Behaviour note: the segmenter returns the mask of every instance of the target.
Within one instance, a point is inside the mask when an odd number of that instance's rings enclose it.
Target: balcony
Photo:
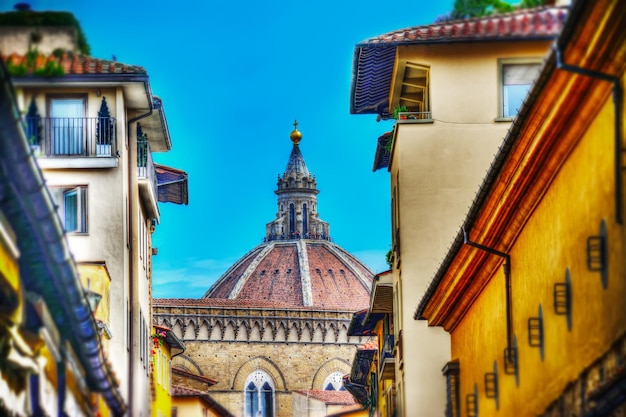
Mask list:
[[[40,165],[44,168],[102,168],[117,167],[116,119],[111,117],[30,117],[25,119],[25,127],[28,140],[36,156],[40,158]]]
[[[393,335],[388,334],[384,336],[383,345],[381,352],[380,359],[380,371],[379,369],[380,378],[384,380],[391,380],[395,379],[395,367],[394,348],[395,348]]]
[[[432,115],[430,111],[426,111],[424,112],[402,112],[398,113],[397,123],[401,124],[410,123],[433,123]]]
[[[137,144],[137,176],[140,195],[144,201],[147,212],[148,218],[159,218],[158,203],[158,187],[156,171],[150,148],[150,144],[145,137],[139,136]]]

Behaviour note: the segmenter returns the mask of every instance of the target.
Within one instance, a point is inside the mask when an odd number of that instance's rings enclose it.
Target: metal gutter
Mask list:
[[[588,69],[567,64],[563,60],[561,46],[557,42],[553,49],[556,55],[556,64],[558,69],[562,69],[570,72],[610,82],[613,84],[614,120],[614,158],[615,198],[615,219],[617,224],[623,224],[622,203],[622,151],[621,116],[622,112],[621,107],[623,92],[620,83],[619,77]]]
[[[34,157],[30,154],[10,79],[3,63],[0,64],[0,207],[16,233],[21,256],[19,260],[20,274],[25,286],[41,294],[46,303],[62,314],[54,314],[55,325],[67,336],[85,371],[88,386],[94,391],[101,392],[114,415],[119,416],[124,414],[126,407],[117,387],[114,375],[106,363],[97,331],[96,323],[79,282],[75,263],[70,253],[53,201]]]

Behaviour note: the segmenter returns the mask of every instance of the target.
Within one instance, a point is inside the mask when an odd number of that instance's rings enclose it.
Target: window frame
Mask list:
[[[46,142],[47,152],[48,155],[63,156],[71,155],[76,156],[86,155],[87,145],[87,135],[88,99],[88,93],[81,93],[79,94],[46,94],[46,110],[48,118],[52,120],[53,102],[63,100],[78,100],[82,101],[82,116],[79,116],[82,120],[79,127],[80,136],[79,141],[80,143],[72,145],[71,147],[78,146],[78,152],[61,152],[60,144],[55,145],[55,135],[52,121],[46,133],[47,138]],[[60,150],[57,152],[57,148]]]
[[[416,118],[421,122],[432,122],[431,89],[431,65],[423,62],[415,62],[408,59],[403,59],[398,62],[398,69],[396,72],[391,97],[394,97],[390,103],[390,112],[397,106],[402,105],[406,106],[409,112],[415,112],[422,113]],[[424,85],[414,82],[422,77],[412,78],[410,75],[417,72],[424,72]],[[421,100],[418,98],[421,90]]]
[[[528,92],[532,87],[538,75],[541,70],[543,61],[541,57],[518,57],[514,58],[500,58],[497,63],[498,67],[498,87],[497,116],[495,121],[511,121],[515,118],[517,114],[510,116],[506,116],[504,113],[504,106],[505,102],[504,97],[505,92],[504,77],[504,67],[508,65],[538,65],[537,75],[533,79],[529,85]]]
[[[245,417],[249,416],[247,413],[249,406],[248,393],[253,392],[252,399],[261,402],[261,396],[266,395],[263,386],[268,385],[271,389],[271,410],[262,410],[262,417],[276,417],[276,387],[272,377],[266,370],[258,369],[251,373],[246,379],[243,386],[244,402],[244,407],[243,412]],[[250,390],[248,387],[251,383],[255,387],[255,391]],[[255,410],[253,406],[251,410]]]
[[[79,235],[85,235],[89,233],[88,225],[89,221],[88,210],[89,206],[88,201],[88,185],[83,184],[79,185],[49,185],[50,193],[57,207],[57,212],[59,219],[66,234]],[[76,211],[75,216],[76,228],[69,230],[67,228],[67,218],[68,214],[67,207],[67,196],[72,193],[76,193]]]

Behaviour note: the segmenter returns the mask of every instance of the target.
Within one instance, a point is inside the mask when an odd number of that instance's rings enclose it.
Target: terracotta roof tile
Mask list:
[[[181,397],[200,396],[208,394],[205,392],[180,386],[172,385],[171,388],[171,393],[172,397]]]
[[[294,390],[294,392],[322,401],[328,405],[352,405],[356,403],[355,399],[348,391],[320,390]]]
[[[59,57],[52,55],[46,55],[40,54],[35,60],[35,70],[44,68],[48,62],[56,62],[60,64],[64,71],[65,75],[81,75],[86,74],[90,75],[97,74],[146,74],[146,70],[142,66],[129,65],[114,61],[104,60],[87,56],[67,53]],[[2,59],[7,65],[10,64],[16,65],[27,64],[27,60],[26,56],[13,53],[9,55],[0,55]]]
[[[354,60],[350,98],[350,114],[378,114],[389,118],[389,89],[396,56],[396,48],[401,45],[477,42],[537,40],[550,40],[556,38],[564,23],[568,12],[568,7],[541,7],[530,9],[522,9],[512,13],[424,25],[401,29],[367,39],[357,44],[354,51]]]
[[[365,40],[358,45],[365,45],[399,43],[412,43],[442,41],[454,41],[469,40],[518,38],[531,37],[551,37],[557,35],[567,15],[567,9],[563,7],[540,7],[529,9],[521,9],[511,13],[494,15],[466,20],[460,20],[416,26],[397,30]]]
[[[337,245],[324,240],[308,239],[294,239],[290,240],[268,242],[261,244],[237,261],[204,295],[204,299],[220,299],[219,303],[225,303],[225,299],[232,299],[232,306],[241,307],[298,308],[308,309],[312,307],[323,310],[356,311],[369,305],[370,292],[373,273],[356,258]]]
[[[184,377],[193,379],[207,384],[210,386],[215,385],[219,382],[211,378],[206,377],[202,375],[192,373],[178,367],[172,365],[172,373],[180,375]]]
[[[378,340],[374,339],[360,345],[358,345],[357,349],[360,350],[367,351],[378,350]]]

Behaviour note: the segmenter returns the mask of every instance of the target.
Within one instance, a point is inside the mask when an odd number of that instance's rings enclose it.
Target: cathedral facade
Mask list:
[[[219,381],[209,388],[210,395],[234,415],[246,417],[287,417],[302,412],[293,408],[292,392],[307,390],[343,390],[342,376],[350,373],[356,346],[365,341],[363,337],[348,336],[348,328],[354,313],[367,307],[374,273],[366,266],[331,240],[329,224],[319,218],[317,207],[318,190],[315,176],[310,174],[299,147],[302,136],[296,124],[290,136],[293,146],[284,174],[278,177],[276,218],[266,224],[264,241],[233,264],[201,299],[154,299],[153,306],[155,324],[171,328],[185,343],[186,351],[172,360],[174,367]]]

